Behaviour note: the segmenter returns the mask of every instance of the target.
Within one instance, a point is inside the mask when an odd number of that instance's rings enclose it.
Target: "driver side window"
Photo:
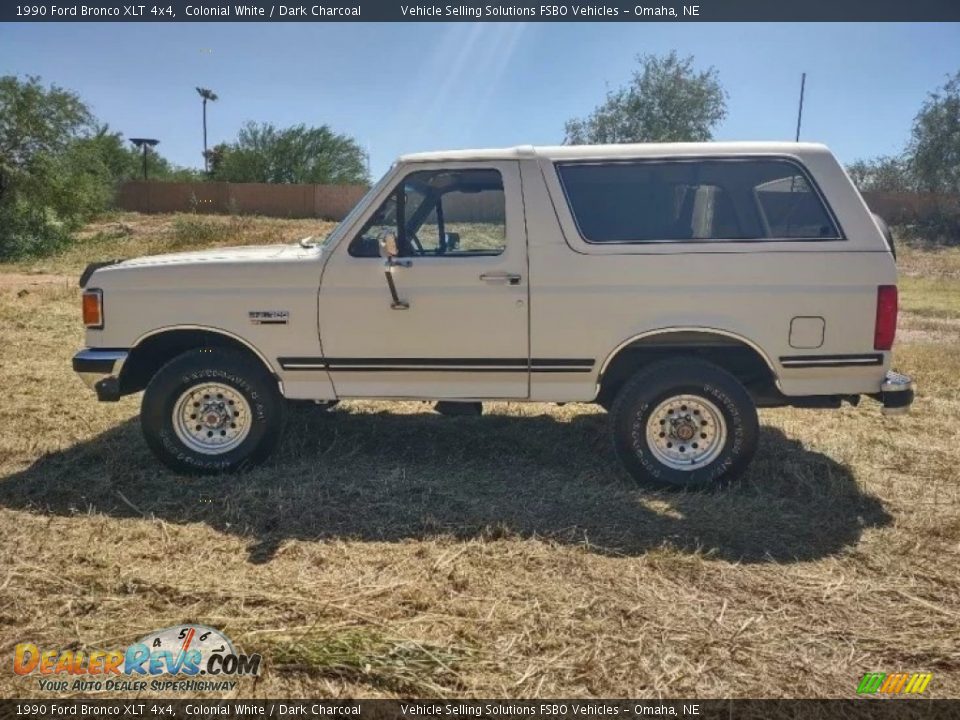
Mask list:
[[[414,172],[408,175],[381,206],[351,243],[349,253],[355,257],[379,257],[379,238],[387,231],[396,233],[402,257],[463,257],[500,255],[506,246],[505,201],[501,174],[496,170],[472,169],[468,170],[438,170]]]

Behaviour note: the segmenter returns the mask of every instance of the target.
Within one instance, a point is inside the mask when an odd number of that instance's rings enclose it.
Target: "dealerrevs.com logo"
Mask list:
[[[932,673],[886,673],[876,672],[874,673],[866,673],[861,679],[856,692],[861,695],[865,694],[908,695],[924,693],[932,678]]]
[[[126,648],[101,651],[43,649],[30,642],[17,644],[14,650],[13,671],[19,676],[37,676],[39,690],[55,692],[130,692],[146,690],[163,691],[226,691],[236,688],[238,677],[258,676],[262,657],[258,654],[247,655],[237,652],[229,638],[220,631],[201,625],[187,624],[167,628],[150,633]]]

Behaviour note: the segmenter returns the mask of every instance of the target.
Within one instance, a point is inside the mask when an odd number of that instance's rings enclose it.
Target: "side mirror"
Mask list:
[[[379,238],[379,256],[388,262],[399,255],[399,251],[396,234],[391,231],[384,231]]]

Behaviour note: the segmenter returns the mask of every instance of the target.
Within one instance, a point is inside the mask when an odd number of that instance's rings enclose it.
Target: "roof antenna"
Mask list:
[[[799,143],[800,135],[802,118],[805,84],[806,72],[802,73],[799,105],[795,141]]]

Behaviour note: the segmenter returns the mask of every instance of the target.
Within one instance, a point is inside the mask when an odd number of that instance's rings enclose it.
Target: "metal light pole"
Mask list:
[[[147,156],[149,148],[151,148],[159,144],[159,139],[143,138],[130,138],[130,142],[134,144],[138,149],[142,149],[143,157],[143,179],[148,180],[147,163]]]
[[[207,142],[207,101],[218,101],[218,94],[207,88],[196,87],[196,90],[202,99],[203,125],[203,146],[204,168],[205,172],[209,172],[209,162]]]

